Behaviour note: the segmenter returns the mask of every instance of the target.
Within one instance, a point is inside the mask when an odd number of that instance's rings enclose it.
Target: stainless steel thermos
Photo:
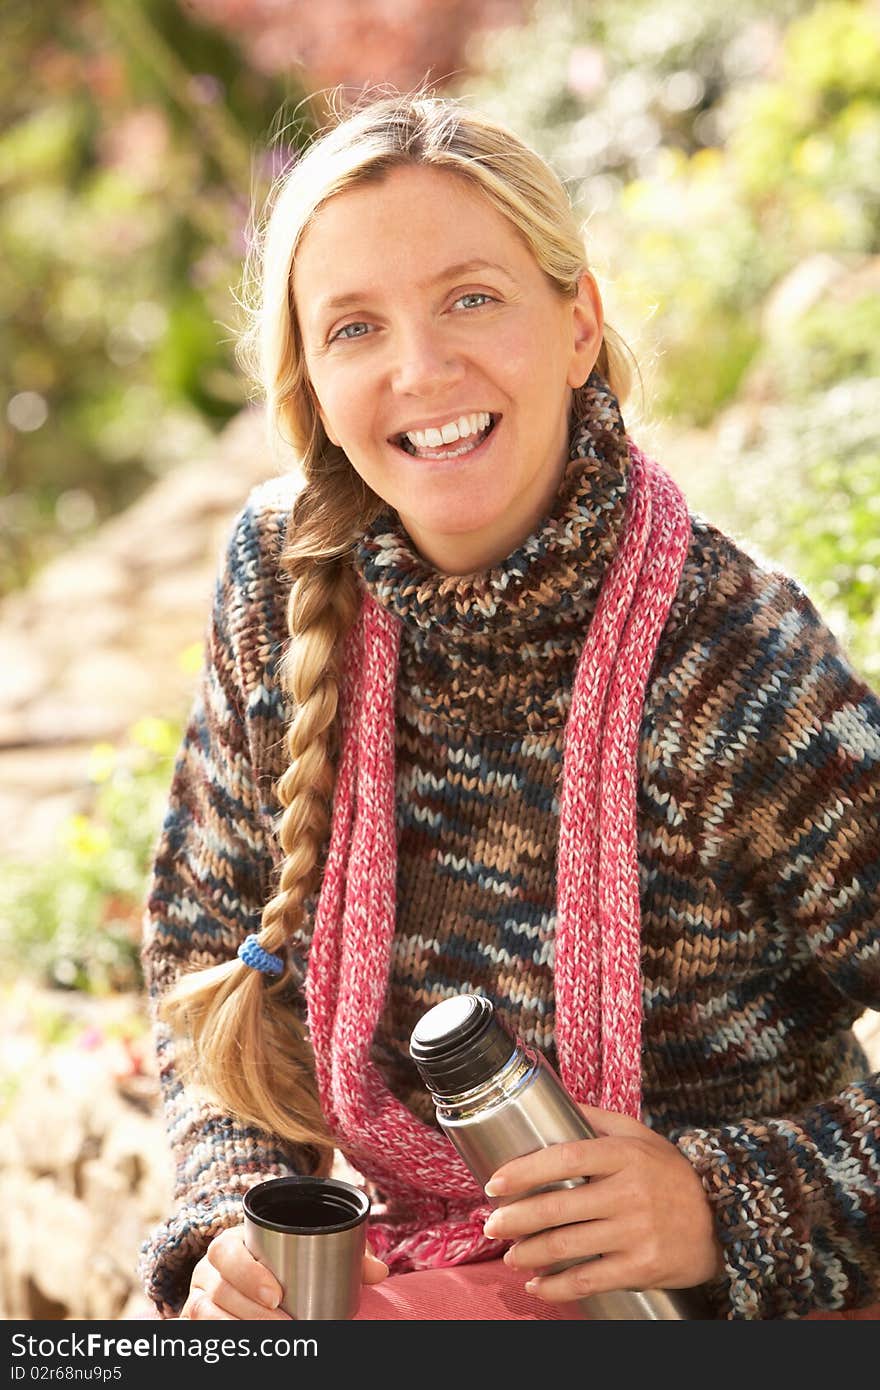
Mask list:
[[[471,993],[446,999],[423,1015],[411,1033],[410,1054],[434,1100],[438,1122],[481,1187],[504,1162],[566,1140],[597,1137],[541,1053],[527,1047],[502,1024],[488,999]],[[682,1290],[619,1291],[592,1295],[579,1300],[583,1317],[595,1320],[683,1320],[711,1318],[708,1304],[699,1288]],[[553,1183],[538,1191],[576,1186],[585,1179]]]

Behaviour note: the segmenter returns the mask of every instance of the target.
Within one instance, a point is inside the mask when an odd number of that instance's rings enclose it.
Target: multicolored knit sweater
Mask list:
[[[725,1252],[726,1274],[711,1290],[719,1318],[783,1318],[866,1305],[880,1297],[880,1089],[850,1028],[865,1007],[880,1007],[880,703],[857,677],[806,597],[789,578],[764,570],[706,522],[693,517],[689,556],[647,688],[639,749],[638,830],[642,948],[644,1121],[676,1142],[701,1174]],[[386,509],[365,535],[353,559],[362,584],[401,624],[396,756],[398,847],[397,929],[386,1005],[372,1054],[388,1085],[423,1121],[434,1123],[432,1104],[407,1054],[410,1031],[427,1007],[462,989],[486,993],[517,1033],[555,1064],[553,972],[559,774],[575,664],[623,523],[628,473],[622,421],[610,394],[575,431],[571,460],[551,512],[508,559],[477,576],[445,577],[417,556],[396,514]],[[227,960],[258,922],[280,861],[273,784],[284,769],[285,701],[275,674],[285,639],[285,586],[277,567],[293,493],[281,479],[255,490],[235,525],[217,588],[204,675],[179,757],[148,899],[143,961],[154,1006],[183,966]],[[170,1035],[155,1025],[169,1138],[177,1158],[176,1211],[142,1249],[141,1270],[148,1293],[166,1316],[182,1306],[193,1267],[217,1231],[241,1219],[241,1193],[266,1176],[309,1171],[311,1156],[222,1115],[180,1085]],[[313,902],[291,951],[297,977],[306,978]]]

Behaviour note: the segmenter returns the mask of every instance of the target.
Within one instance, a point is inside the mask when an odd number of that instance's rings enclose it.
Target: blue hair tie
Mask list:
[[[257,934],[250,934],[238,948],[237,955],[246,965],[263,973],[276,976],[282,974],[284,967],[284,961],[280,956],[269,953],[260,945]]]

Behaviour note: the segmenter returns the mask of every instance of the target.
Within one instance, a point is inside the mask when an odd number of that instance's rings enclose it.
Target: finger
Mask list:
[[[218,1270],[209,1265],[192,1279],[199,1292],[226,1315],[239,1320],[286,1320],[290,1316],[277,1306],[269,1307],[263,1302],[250,1297],[239,1288],[224,1279]],[[204,1313],[196,1316],[204,1317]]]
[[[610,1137],[603,1137],[594,1139],[572,1140],[552,1145],[515,1159],[499,1168],[485,1185],[485,1192],[491,1197],[525,1191],[554,1182],[581,1177],[598,1177],[617,1172],[626,1162],[626,1141]]]
[[[210,1298],[204,1292],[198,1291],[191,1294],[180,1315],[180,1320],[236,1320],[233,1315],[215,1306]]]
[[[543,1272],[558,1264],[595,1258],[621,1252],[625,1247],[625,1236],[618,1223],[612,1220],[600,1220],[557,1227],[516,1243],[508,1249],[503,1258],[508,1267],[526,1271]]]
[[[548,1228],[607,1217],[613,1212],[617,1198],[619,1185],[613,1176],[589,1183],[582,1183],[576,1187],[559,1189],[509,1201],[495,1209],[484,1224],[484,1233],[494,1239],[515,1239],[542,1231]]]
[[[363,1283],[369,1285],[376,1284],[384,1280],[389,1274],[389,1269],[386,1264],[368,1251],[364,1254],[362,1277]]]
[[[204,1258],[196,1267],[192,1282],[194,1287],[204,1291],[215,1306],[239,1319],[258,1320],[288,1317],[277,1309],[284,1291],[273,1273],[253,1256],[245,1244],[243,1227],[237,1226],[223,1232],[211,1242]]]
[[[205,1260],[197,1266],[193,1276],[193,1284],[204,1289],[219,1306],[226,1308],[237,1317],[264,1319],[275,1315],[283,1294],[282,1286],[271,1270],[256,1259],[245,1244],[243,1227],[231,1228],[212,1242],[206,1253]]]
[[[626,1257],[619,1255],[611,1255],[580,1264],[556,1274],[535,1275],[524,1284],[527,1290],[543,1300],[553,1303],[569,1302],[595,1294],[634,1288],[631,1267]]]

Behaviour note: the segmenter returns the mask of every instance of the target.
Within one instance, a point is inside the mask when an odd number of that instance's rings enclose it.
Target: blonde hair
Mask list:
[[[574,297],[587,264],[583,238],[564,187],[544,160],[506,128],[451,100],[420,92],[370,100],[341,115],[278,180],[268,197],[263,223],[245,265],[244,286],[258,288],[247,308],[250,322],[236,347],[241,364],[253,375],[265,397],[269,429],[295,451],[303,478],[291,514],[281,567],[291,584],[287,608],[289,643],[280,674],[293,711],[286,736],[289,765],[275,788],[282,809],[276,830],[284,856],[276,892],[263,909],[259,941],[268,952],[284,954],[289,935],[301,924],[305,901],[317,886],[320,856],[330,824],[342,644],[358,612],[358,589],[349,556],[355,543],[384,505],[325,434],[307,375],[292,289],[292,270],[299,243],[321,205],[344,190],[382,178],[395,166],[416,165],[446,170],[468,180],[520,231],[539,265],[564,297]],[[228,1113],[291,1142],[314,1146],[316,1168],[327,1171],[334,1142],[319,1108],[310,1053],[286,975],[273,982],[237,959],[184,975],[166,997],[162,1013],[175,1027],[188,1029],[199,1082]],[[628,393],[632,380],[622,340],[606,325],[596,367],[621,401]],[[573,413],[584,414],[580,390],[573,391]]]

